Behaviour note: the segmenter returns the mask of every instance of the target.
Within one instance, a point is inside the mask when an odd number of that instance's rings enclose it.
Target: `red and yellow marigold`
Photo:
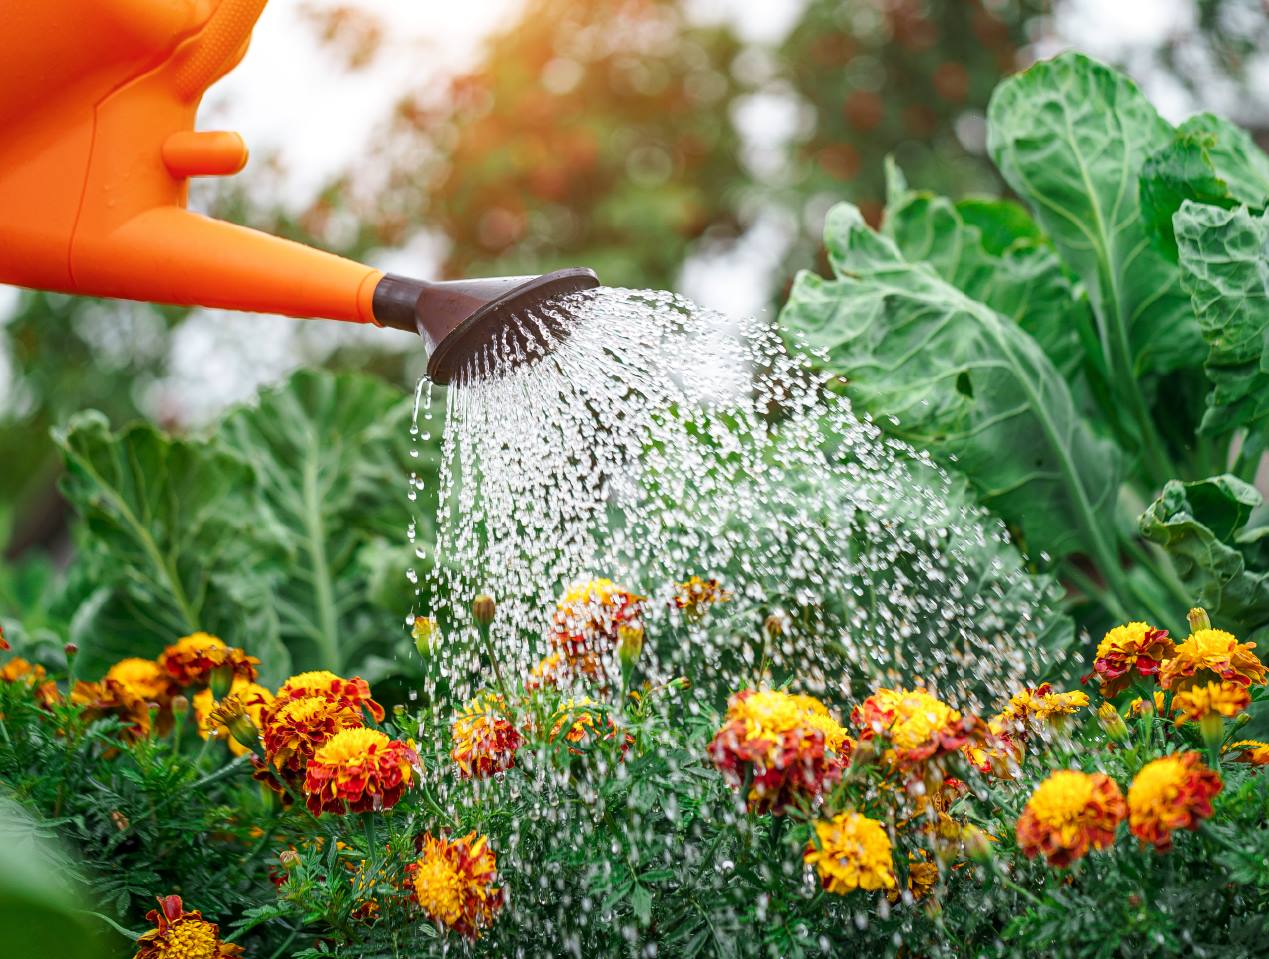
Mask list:
[[[1250,704],[1250,695],[1246,687],[1232,682],[1210,682],[1203,685],[1193,685],[1175,694],[1172,704],[1176,725],[1181,726],[1188,722],[1199,722],[1211,718],[1217,718],[1217,725],[1219,729],[1219,718],[1233,718],[1247,709]]]
[[[1248,739],[1230,743],[1223,748],[1222,752],[1229,755],[1232,761],[1258,766],[1264,766],[1269,765],[1269,742]]]
[[[319,748],[341,731],[363,727],[361,713],[342,703],[320,696],[313,696],[287,700],[275,699],[273,703],[262,710],[260,725],[267,761],[279,770],[295,775],[303,773],[306,763]]]
[[[1199,822],[1213,814],[1212,799],[1222,789],[1222,780],[1218,773],[1208,768],[1196,751],[1172,754],[1150,762],[1138,773],[1128,791],[1129,830],[1144,844],[1152,845],[1160,851],[1168,851],[1172,845],[1172,834],[1179,829],[1197,829]]]
[[[151,728],[150,705],[117,680],[104,679],[98,682],[76,681],[70,692],[70,702],[83,708],[84,718],[90,722],[108,716],[117,716],[128,724],[130,734],[137,738],[148,735]]]
[[[259,660],[240,649],[230,647],[219,638],[204,632],[198,632],[182,638],[165,649],[158,658],[158,663],[176,685],[181,687],[204,686],[210,683],[213,673],[219,670],[231,672],[234,677],[252,681],[256,679]]]
[[[713,606],[729,602],[732,598],[732,593],[724,588],[716,578],[704,579],[698,576],[692,576],[687,581],[675,584],[676,592],[672,601],[675,608],[681,610],[689,620],[699,620]]]
[[[562,654],[573,672],[596,677],[603,668],[602,658],[617,648],[620,641],[620,631],[623,626],[638,623],[642,612],[644,597],[638,596],[607,579],[595,579],[573,586],[561,598],[553,617],[550,639],[554,649]]]
[[[489,846],[487,837],[473,833],[451,841],[427,834],[423,837],[419,858],[409,867],[410,879],[416,901],[428,917],[442,926],[473,941],[491,925],[503,903],[503,890],[495,885],[497,878],[496,856]]]
[[[454,721],[451,728],[453,744],[451,756],[463,777],[482,779],[512,768],[515,763],[516,753],[522,742],[521,734],[507,717],[505,704],[499,696],[485,693],[466,704],[463,711]]]
[[[137,939],[137,949],[134,959],[232,959],[243,955],[242,947],[220,941],[218,925],[203,919],[199,910],[185,911],[180,896],[172,895],[158,899],[161,909],[149,911],[146,919],[155,926]]]
[[[1133,622],[1115,627],[1106,633],[1096,651],[1093,669],[1099,680],[1102,696],[1114,697],[1130,683],[1134,677],[1151,678],[1157,675],[1163,663],[1172,657],[1176,648],[1166,630],[1158,629],[1144,622]]]
[[[924,689],[901,690],[880,688],[852,710],[851,721],[859,731],[860,743],[876,740],[884,746],[883,758],[892,765],[908,766],[950,754],[959,750],[973,739],[982,738],[981,722],[973,717],[967,717]]]
[[[287,680],[277,691],[276,700],[280,703],[307,698],[322,698],[359,714],[363,708],[372,716],[375,722],[382,722],[386,716],[383,707],[373,699],[368,683],[359,677],[345,679],[327,671],[311,671],[295,675]]]
[[[234,755],[244,755],[252,750],[232,734],[232,730],[217,718],[218,706],[226,706],[232,700],[241,706],[241,711],[259,731],[262,727],[264,713],[272,703],[274,698],[267,688],[240,678],[235,680],[227,697],[218,704],[209,688],[201,690],[192,699],[192,706],[200,737],[204,739],[211,737],[225,741]]]
[[[127,688],[136,696],[145,701],[160,704],[164,704],[174,692],[172,678],[163,667],[155,660],[134,657],[121,660],[113,665],[107,672],[105,678],[117,681]]]
[[[733,787],[740,787],[751,777],[750,793],[745,797],[750,809],[780,813],[799,797],[814,798],[839,778],[850,757],[853,741],[824,705],[813,697],[768,690],[745,690],[731,697],[723,724],[709,746],[709,755],[719,770]]]
[[[805,848],[804,861],[815,868],[824,889],[831,893],[843,895],[858,889],[872,890],[896,888],[891,840],[880,822],[852,810],[815,823],[815,839]]]
[[[40,684],[46,675],[44,667],[20,657],[12,657],[0,669],[0,682],[13,683],[20,683],[32,688]]]
[[[1102,773],[1090,774],[1075,770],[1060,770],[1051,775],[1033,792],[1016,824],[1016,835],[1019,847],[1029,859],[1042,854],[1051,866],[1066,866],[1080,859],[1093,849],[1102,849],[1113,844],[1116,830],[1126,813],[1124,798],[1115,782]]]
[[[315,815],[325,812],[335,813],[380,811],[393,807],[413,783],[421,766],[418,755],[410,745],[402,741],[392,740],[384,733],[366,728],[355,728],[339,732],[317,750],[308,762],[303,786],[308,809]]]
[[[1240,643],[1234,635],[1222,630],[1208,628],[1196,630],[1176,647],[1174,656],[1165,663],[1159,674],[1160,685],[1165,689],[1180,690],[1215,679],[1234,683],[1244,686],[1266,684],[1266,668],[1254,653],[1255,643]]]
[[[568,751],[575,755],[583,755],[603,743],[617,743],[623,755],[634,742],[633,737],[620,729],[604,707],[587,696],[562,702],[552,717],[548,741],[554,743],[561,740],[568,744]]]
[[[1068,717],[1089,704],[1089,697],[1083,691],[1056,692],[1048,682],[1033,688],[1024,688],[1012,696],[1008,704],[993,721],[993,726],[1011,734],[1022,741],[1046,726],[1060,726]]]

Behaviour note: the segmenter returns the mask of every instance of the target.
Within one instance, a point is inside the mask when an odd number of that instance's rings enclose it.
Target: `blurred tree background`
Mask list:
[[[760,237],[758,285],[767,302],[779,302],[794,271],[817,262],[822,217],[833,202],[849,198],[875,217],[883,201],[882,158],[895,152],[914,184],[954,195],[1001,189],[983,156],[985,102],[998,78],[1061,46],[1057,25],[1078,15],[1089,0],[793,0],[793,25],[776,39],[747,37],[744,24],[697,0],[526,0],[504,26],[487,37],[478,62],[442,83],[394,92],[395,106],[372,145],[301,210],[270,201],[269,185],[285,173],[258,160],[240,180],[202,189],[203,202],[219,214],[358,257],[374,259],[428,237],[437,251],[435,272],[448,276],[535,273],[570,264],[591,264],[610,285],[681,289],[687,263],[722,256]],[[199,312],[23,293],[0,329],[0,541],[8,558],[67,549],[64,507],[55,487],[61,467],[47,433],[77,409],[97,407],[117,422],[140,414],[179,430],[197,426],[198,397],[182,396],[183,371],[205,362],[210,380],[219,379],[215,343],[198,337]],[[1133,72],[1153,71],[1203,104],[1205,90],[1225,91],[1224,108],[1252,129],[1264,129],[1261,100],[1237,96],[1255,82],[1254,68],[1268,47],[1269,13],[1259,0],[1175,0],[1190,7],[1184,29],[1123,59]],[[289,340],[261,379],[305,363],[372,369],[405,386],[412,384],[422,360],[411,337],[375,331],[364,337],[318,324]],[[352,3],[308,1],[303,12],[312,30],[292,42],[324,45],[348,72],[372,68],[393,23]],[[21,577],[0,567],[0,606]]]

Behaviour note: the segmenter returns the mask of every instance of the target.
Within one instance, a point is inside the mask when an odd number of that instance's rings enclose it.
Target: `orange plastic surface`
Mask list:
[[[373,323],[372,298],[381,273],[371,268],[306,246],[187,211],[187,177],[238,173],[247,160],[246,146],[236,133],[194,132],[195,115],[205,89],[239,63],[266,0],[25,0],[0,4],[0,282],[65,292]]]

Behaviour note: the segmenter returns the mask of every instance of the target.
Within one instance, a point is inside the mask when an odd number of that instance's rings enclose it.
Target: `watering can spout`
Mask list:
[[[420,333],[432,353],[428,372],[447,383],[484,344],[515,337],[524,324],[512,320],[531,305],[599,283],[590,270],[568,270],[543,276],[430,283],[396,277],[327,252],[191,212],[186,207],[190,177],[237,174],[247,162],[247,148],[238,134],[193,130],[203,92],[239,62],[267,0],[48,0],[11,5],[0,33],[0,211],[0,282],[70,293],[368,323]]]

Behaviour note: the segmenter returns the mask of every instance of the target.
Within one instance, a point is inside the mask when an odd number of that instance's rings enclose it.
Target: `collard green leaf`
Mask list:
[[[406,607],[392,613],[373,606],[371,590],[377,555],[386,543],[404,543],[409,516],[406,497],[408,472],[416,462],[409,457],[410,402],[399,390],[371,377],[302,371],[281,387],[263,392],[255,405],[231,412],[217,431],[215,442],[249,464],[258,480],[258,509],[271,539],[279,545],[273,577],[273,602],[282,635],[298,665],[339,671],[368,647],[402,636]],[[396,574],[405,581],[404,561]]]
[[[1205,113],[1189,118],[1176,129],[1172,142],[1150,156],[1143,167],[1140,179],[1142,214],[1172,257],[1176,258],[1177,248],[1172,219],[1186,200],[1228,209],[1241,205],[1262,210],[1269,196],[1269,158],[1256,145],[1248,133],[1226,119]]]
[[[1056,557],[1083,550],[1105,559],[1119,479],[1119,459],[1114,446],[1095,437],[1075,411],[1067,384],[1032,338],[990,308],[968,297],[926,265],[909,263],[890,239],[868,230],[857,208],[843,203],[829,213],[825,238],[836,280],[801,273],[780,319],[784,327],[824,353],[828,368],[845,379],[844,388],[859,408],[873,415],[886,429],[932,454],[970,479],[981,502],[1023,533],[1034,552]]]
[[[254,474],[241,460],[197,442],[171,439],[150,424],[136,424],[115,435],[102,415],[91,411],[73,417],[66,428],[54,434],[66,464],[63,492],[81,516],[79,574],[95,582],[95,589],[75,610],[70,637],[80,646],[79,670],[95,675],[122,656],[155,654],[179,637],[200,630],[211,632],[255,654],[271,656],[281,671],[287,668],[266,603],[267,587],[261,577],[260,554],[252,548],[250,513]]]
[[[1194,367],[1203,346],[1175,267],[1153,244],[1150,230],[1141,216],[1138,176],[1147,158],[1171,142],[1172,130],[1130,80],[1103,65],[1077,54],[1064,54],[1010,78],[997,87],[989,107],[988,148],[1006,181],[1026,202],[1070,269],[1084,281],[1100,327],[1107,368],[1120,378]]]
[[[1025,210],[1010,201],[985,199],[956,203],[935,194],[907,189],[897,171],[891,166],[889,197],[883,228],[909,262],[927,262],[942,277],[969,296],[1013,320],[1036,340],[1065,377],[1071,378],[1084,358],[1078,328],[1089,328],[1088,304],[1077,297],[1052,247],[1047,245]]]
[[[1244,426],[1264,431],[1269,415],[1269,212],[1252,214],[1244,206],[1230,210],[1185,201],[1174,220],[1184,284],[1191,296],[1202,334],[1209,347],[1205,369],[1213,388],[1207,398],[1207,409],[1200,428],[1204,433],[1221,433]]]
[[[1248,561],[1260,558],[1256,546],[1261,530],[1247,528],[1248,521],[1263,499],[1256,489],[1232,476],[1225,474],[1194,483],[1170,482],[1140,519],[1141,534],[1166,549],[1183,583],[1192,592],[1194,604],[1206,608],[1215,624],[1244,637],[1269,623],[1269,569]]]

